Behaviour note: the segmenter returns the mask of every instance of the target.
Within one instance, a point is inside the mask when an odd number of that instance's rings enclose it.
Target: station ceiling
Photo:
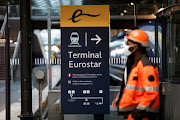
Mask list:
[[[136,4],[162,4],[162,1],[164,0],[31,0],[31,2],[32,6],[49,7],[54,7],[62,5],[97,5],[102,4],[100,5],[107,4],[127,4],[132,2]],[[8,0],[10,5],[19,5],[19,0]],[[7,4],[7,0],[0,0],[0,6],[5,6]]]

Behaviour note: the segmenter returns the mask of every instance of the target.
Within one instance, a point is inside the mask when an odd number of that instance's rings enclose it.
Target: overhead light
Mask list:
[[[13,40],[10,40],[10,43],[13,43]]]
[[[164,10],[164,8],[161,8],[157,11],[159,12]]]
[[[124,10],[124,13],[127,13],[127,10]]]
[[[152,21],[149,21],[149,23],[152,23]]]
[[[19,44],[16,42],[14,42],[14,44]]]
[[[124,29],[124,31],[128,31],[128,29]]]
[[[122,16],[124,16],[124,13],[119,14]]]
[[[133,1],[132,3],[131,1],[130,5],[134,5]]]

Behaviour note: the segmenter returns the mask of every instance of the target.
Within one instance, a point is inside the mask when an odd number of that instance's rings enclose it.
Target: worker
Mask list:
[[[119,103],[119,109],[118,107],[119,114],[124,115],[126,115],[128,120],[155,120],[159,109],[159,83],[158,70],[157,68],[148,58],[146,50],[146,47],[148,47],[149,41],[147,34],[144,31],[137,29],[131,32],[127,37],[126,47],[125,45],[124,50],[124,51],[127,56],[132,55],[133,55],[134,64],[131,66],[130,71],[127,78],[128,78],[127,83],[125,86],[122,96]]]
[[[133,63],[132,59],[130,58],[133,58],[133,55],[128,55],[130,56],[126,56],[128,57],[125,68],[124,72],[124,76],[122,80],[121,87],[121,89],[118,93],[116,97],[113,101],[112,104],[112,108],[115,108],[113,109],[118,108],[118,101],[120,100],[120,96],[122,96],[122,93],[124,92],[122,92],[126,83],[127,79],[127,68],[131,68],[130,67]],[[137,27],[133,27],[135,28],[129,29],[127,30],[125,35],[124,40],[126,40],[126,38],[130,33],[131,32],[135,29],[137,29]]]
[[[130,68],[133,64],[134,60],[133,62],[134,54],[130,54],[132,55],[127,56],[127,60],[124,72],[124,77],[123,77],[121,85],[121,89],[118,93],[116,97],[113,101],[112,104],[112,108],[118,108],[118,104],[121,97],[122,97],[123,91],[127,81],[127,74],[129,73],[130,69]],[[136,26],[135,26],[132,28],[127,30],[124,38],[125,42],[127,39],[126,40],[127,36],[134,30],[139,28]]]

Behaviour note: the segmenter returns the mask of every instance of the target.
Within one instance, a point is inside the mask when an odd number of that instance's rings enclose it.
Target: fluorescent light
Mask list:
[[[133,1],[132,3],[131,1],[130,5],[134,5]]]

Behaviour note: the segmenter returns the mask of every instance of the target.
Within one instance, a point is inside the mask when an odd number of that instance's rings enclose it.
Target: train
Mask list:
[[[123,50],[125,43],[124,39],[126,31],[124,30],[118,33],[118,34],[111,38],[111,42],[109,44],[109,48],[110,52],[109,54],[110,58],[109,67],[110,73],[109,71],[110,79],[110,83],[112,86],[116,86],[121,85],[121,80],[122,82],[125,67],[127,59],[126,55],[124,54],[124,50]],[[150,41],[149,46],[146,50],[150,60],[157,65],[158,65],[159,73],[160,76],[162,72],[161,72],[162,50],[162,29],[160,23],[158,26],[158,32],[159,30],[158,37],[159,35],[158,44],[158,53],[160,57],[155,57],[155,23],[154,21],[150,21],[148,22],[143,24],[139,26],[138,25],[138,29],[144,30],[147,34],[149,38]]]

